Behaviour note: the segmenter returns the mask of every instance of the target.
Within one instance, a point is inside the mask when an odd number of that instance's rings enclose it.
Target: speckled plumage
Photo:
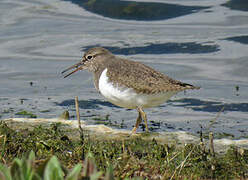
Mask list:
[[[163,74],[141,63],[128,60],[124,59],[116,58],[115,61],[117,61],[112,63],[107,67],[108,69],[108,74],[107,74],[110,79],[114,84],[123,85],[127,87],[132,88],[138,93],[153,94],[171,91],[180,91],[188,89],[192,89],[197,88],[193,86],[188,84],[182,83],[179,81],[174,80]]]
[[[188,89],[198,89],[198,87],[175,80],[153,69],[152,68],[141,63],[125,59],[115,56],[107,50],[103,48],[97,47],[98,48],[93,48],[86,52],[84,57],[91,55],[95,57],[95,61],[88,65],[90,71],[96,74],[95,77],[95,81],[98,81],[100,75],[105,68],[109,69],[107,75],[109,77],[111,82],[115,85],[128,87],[134,89],[137,93],[141,93],[152,94],[171,91],[182,91]],[[98,82],[95,82],[96,87],[98,90]],[[96,56],[96,51],[98,53]]]

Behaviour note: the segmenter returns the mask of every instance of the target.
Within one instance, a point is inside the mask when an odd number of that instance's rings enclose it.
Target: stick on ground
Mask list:
[[[82,127],[81,126],[80,116],[79,109],[78,100],[78,96],[76,96],[75,99],[76,115],[77,115],[78,125],[81,132],[83,131]]]
[[[214,136],[213,138],[213,132],[210,132],[209,135],[209,143],[210,149],[210,153],[214,158],[215,156],[214,145],[213,140]]]

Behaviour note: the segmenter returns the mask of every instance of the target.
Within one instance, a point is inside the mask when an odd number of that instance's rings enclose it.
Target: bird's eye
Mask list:
[[[88,61],[89,60],[92,59],[93,56],[89,56],[91,55],[87,56]]]

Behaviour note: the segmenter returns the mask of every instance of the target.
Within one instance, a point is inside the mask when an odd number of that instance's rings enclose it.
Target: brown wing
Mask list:
[[[109,64],[107,68],[108,68],[107,75],[110,79],[115,84],[121,85],[122,84],[130,88],[133,88],[136,92],[141,93],[146,93],[151,94],[170,91],[182,91],[188,89],[198,89],[198,87],[175,80],[141,63],[128,60],[124,59],[117,58]]]

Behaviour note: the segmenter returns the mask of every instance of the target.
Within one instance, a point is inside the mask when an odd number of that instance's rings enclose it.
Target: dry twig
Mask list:
[[[209,144],[210,148],[209,146],[210,150],[210,154],[214,157],[215,155],[214,149],[213,138],[213,132],[210,132],[209,135]]]
[[[81,126],[80,116],[79,109],[78,100],[78,96],[76,96],[75,99],[76,115],[77,114],[78,125],[81,132],[83,132],[83,130]]]

